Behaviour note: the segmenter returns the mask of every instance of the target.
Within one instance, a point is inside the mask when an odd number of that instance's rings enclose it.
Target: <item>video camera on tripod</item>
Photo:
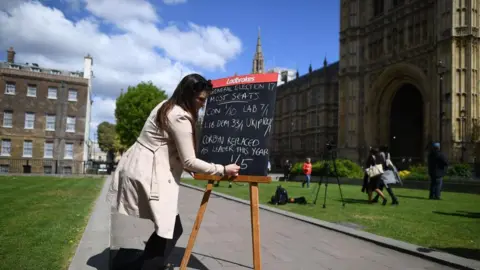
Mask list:
[[[341,185],[339,179],[336,163],[336,156],[335,154],[336,146],[332,139],[325,144],[326,151],[322,154],[322,160],[326,161],[329,159],[333,165],[333,173],[336,178],[340,193],[343,207],[345,206],[342,189],[341,190]],[[330,171],[330,167],[328,162],[325,162],[325,166],[324,171],[320,177],[318,184],[315,198],[313,202],[315,205],[318,198],[319,193],[321,185],[325,179],[325,188],[324,201],[323,208],[326,208],[326,203],[328,183],[328,179]]]

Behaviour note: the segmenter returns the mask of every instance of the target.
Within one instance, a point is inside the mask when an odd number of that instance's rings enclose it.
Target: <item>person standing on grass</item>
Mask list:
[[[311,160],[310,158],[306,158],[306,160],[304,164],[303,165],[303,172],[305,176],[305,179],[303,183],[302,182],[302,187],[304,187],[306,183],[308,189],[309,187],[311,178],[312,168]]]
[[[433,143],[432,148],[428,156],[428,171],[430,179],[430,188],[429,199],[440,200],[441,198],[441,192],[443,181],[443,177],[447,174],[448,162],[444,154],[440,150],[440,143]]]
[[[290,177],[290,173],[292,168],[292,163],[288,160],[287,159],[283,167],[284,171],[284,181],[288,181]]]
[[[224,176],[237,176],[240,168],[235,164],[225,165],[209,163],[196,158],[195,152],[196,144],[195,127],[198,116],[198,110],[205,105],[208,96],[212,91],[212,84],[199,74],[189,74],[181,80],[171,97],[157,105],[150,114],[136,142],[124,153],[115,172],[109,192],[110,196],[116,196],[113,207],[118,213],[145,219],[150,219],[154,224],[155,229],[148,240],[141,256],[136,260],[125,266],[128,270],[168,269],[172,267],[166,263],[183,231],[178,208],[180,181],[183,170],[205,174]]]

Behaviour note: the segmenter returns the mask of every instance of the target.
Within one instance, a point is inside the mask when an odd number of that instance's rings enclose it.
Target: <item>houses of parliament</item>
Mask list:
[[[474,144],[479,138],[479,128],[480,107],[478,95],[480,90],[479,12],[480,0],[369,0],[368,4],[359,0],[341,0],[340,19],[340,53],[338,62],[328,63],[326,58],[321,69],[313,70],[311,66],[306,74],[300,76],[297,71],[292,80],[286,80],[287,74],[281,73],[283,83],[277,87],[275,122],[271,153],[271,161],[277,168],[285,159],[299,161],[307,157],[320,160],[328,142],[336,143],[337,157],[364,163],[370,146],[388,145],[393,159],[407,158],[420,162],[426,159],[428,145],[432,142],[440,142],[444,153],[453,161],[472,162]],[[253,73],[264,73],[264,59],[259,35],[252,69]]]

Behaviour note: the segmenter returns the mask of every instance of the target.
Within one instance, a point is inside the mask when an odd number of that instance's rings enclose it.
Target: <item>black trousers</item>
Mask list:
[[[167,263],[167,261],[171,254],[178,240],[183,233],[183,227],[181,223],[180,216],[177,214],[176,218],[173,236],[173,239],[168,239],[158,236],[154,231],[147,242],[143,253],[137,261],[137,265],[136,269],[146,270],[155,269],[162,269]]]

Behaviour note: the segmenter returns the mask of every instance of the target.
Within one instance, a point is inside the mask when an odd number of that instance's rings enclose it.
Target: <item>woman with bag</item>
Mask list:
[[[387,146],[381,146],[379,155],[385,160],[384,168],[384,173],[381,175],[380,190],[383,191],[384,186],[392,199],[392,205],[397,205],[399,204],[398,200],[393,191],[390,185],[392,184],[401,183],[401,181],[396,168],[391,161]],[[372,202],[378,202],[379,196],[378,193]]]
[[[379,153],[378,148],[371,148],[370,155],[368,161],[367,160],[368,167],[366,170],[367,176],[368,174],[369,180],[367,189],[368,195],[368,199],[370,203],[373,203],[372,197],[374,191],[381,197],[384,199],[382,205],[386,205],[387,201],[383,193],[380,189],[381,181],[381,177],[383,173],[383,167],[385,160]]]

